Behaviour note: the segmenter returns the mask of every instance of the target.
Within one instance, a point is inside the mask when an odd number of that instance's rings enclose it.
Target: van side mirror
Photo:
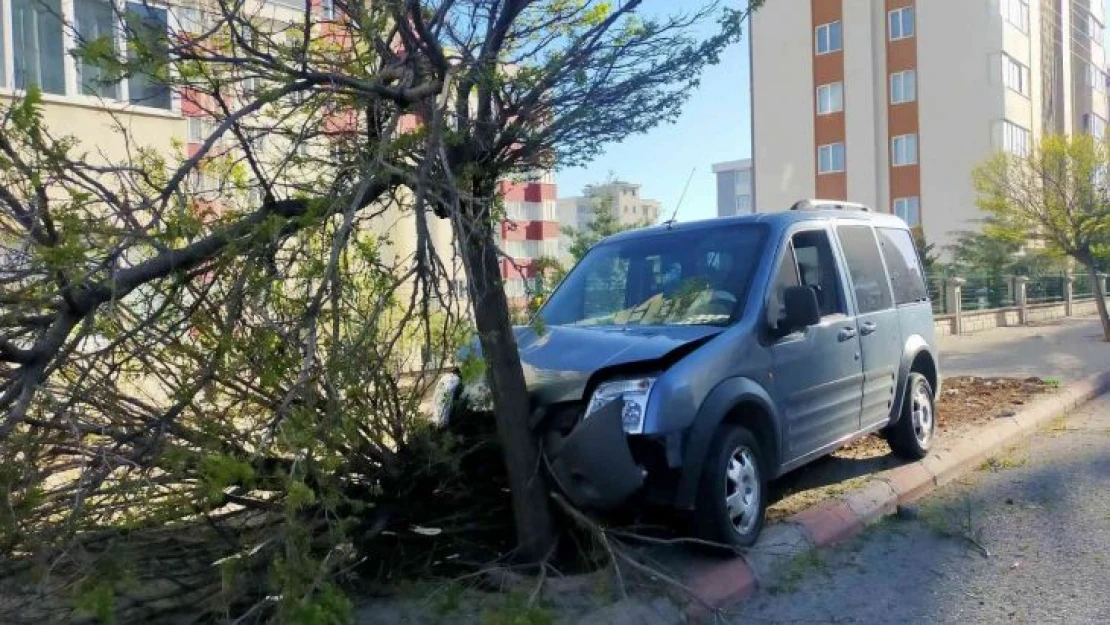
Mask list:
[[[809,286],[791,286],[784,289],[784,317],[780,324],[780,331],[788,333],[808,327],[819,323],[821,315],[816,292]]]

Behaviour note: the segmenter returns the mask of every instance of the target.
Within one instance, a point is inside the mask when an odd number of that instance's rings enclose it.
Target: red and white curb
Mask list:
[[[1072,411],[1110,389],[1110,370],[1075,382],[1054,395],[1035,401],[1016,415],[1003,417],[946,447],[937,448],[924,460],[877,473],[864,484],[845,495],[810,507],[764,529],[756,545],[738,557],[721,560],[701,560],[691,565],[685,581],[698,600],[690,604],[686,614],[688,621],[704,620],[715,609],[721,609],[750,597],[762,586],[769,584],[779,570],[797,557],[811,550],[837,544],[857,534],[867,525],[893,513],[898,505],[912,502],[977,466],[993,454],[1052,419]]]

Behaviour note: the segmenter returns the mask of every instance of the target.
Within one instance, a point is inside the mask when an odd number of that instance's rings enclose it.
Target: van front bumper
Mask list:
[[[628,444],[627,434],[623,430],[620,401],[613,401],[576,425],[566,436],[545,436],[544,451],[549,461],[550,472],[560,489],[576,506],[602,510],[615,508],[626,501],[643,486],[647,473],[634,459]]]

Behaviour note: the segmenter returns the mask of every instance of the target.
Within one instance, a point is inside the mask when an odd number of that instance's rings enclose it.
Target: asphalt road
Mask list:
[[[732,624],[771,623],[793,624],[814,623],[903,623],[1110,624],[1110,400],[1105,396],[1004,454],[915,505],[916,519],[887,519],[848,543],[795,561],[772,587],[727,616]]]

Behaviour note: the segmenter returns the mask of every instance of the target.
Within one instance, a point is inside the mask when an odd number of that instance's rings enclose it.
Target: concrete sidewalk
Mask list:
[[[1097,318],[1085,317],[1058,320],[1035,326],[998,328],[969,335],[941,337],[940,342],[941,360],[940,367],[943,376],[975,375],[980,376],[1053,377],[1065,382],[1075,380],[1110,369],[1110,345],[1102,341],[1101,327]]]

